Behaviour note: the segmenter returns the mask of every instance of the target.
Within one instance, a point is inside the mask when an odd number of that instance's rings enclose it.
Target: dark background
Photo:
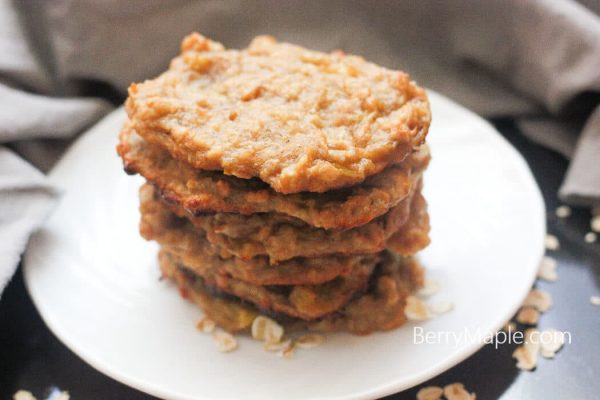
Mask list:
[[[443,386],[455,382],[461,382],[480,399],[597,399],[600,395],[600,307],[590,304],[590,295],[600,295],[600,241],[592,244],[585,243],[583,237],[589,230],[590,210],[576,208],[568,219],[558,219],[554,212],[559,203],[556,194],[567,167],[567,161],[561,156],[530,142],[521,135],[513,122],[508,119],[492,120],[498,130],[526,157],[546,200],[548,231],[560,238],[561,250],[548,253],[558,261],[559,280],[553,283],[538,282],[537,286],[551,293],[555,305],[541,317],[539,328],[552,328],[571,332],[573,343],[565,345],[553,361],[541,358],[534,372],[521,372],[515,366],[515,360],[510,358],[515,346],[505,344],[496,350],[489,345],[462,363],[439,376],[415,388],[389,397],[389,399],[414,399],[418,388],[429,385]],[[68,390],[73,400],[128,399],[152,399],[152,397],[129,388],[95,371],[59,342],[43,323],[24,287],[22,275],[18,272],[4,292],[0,301],[0,399],[10,399],[17,390],[25,388],[41,399],[55,386]]]

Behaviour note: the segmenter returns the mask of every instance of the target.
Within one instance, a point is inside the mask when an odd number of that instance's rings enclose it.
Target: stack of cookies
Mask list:
[[[147,181],[140,190],[141,235],[160,244],[159,259],[163,275],[177,282],[182,296],[196,302],[213,321],[230,332],[247,330],[259,314],[270,317],[289,329],[324,331],[347,331],[359,334],[395,328],[405,321],[404,309],[406,297],[422,284],[423,271],[412,256],[428,244],[429,221],[425,201],[421,193],[421,178],[430,156],[424,143],[431,117],[426,93],[402,72],[389,70],[341,52],[326,54],[275,41],[272,37],[257,37],[245,50],[230,50],[196,33],[184,38],[180,53],[161,76],[130,87],[126,107],[128,118],[121,133],[118,149],[127,173],[140,173]]]

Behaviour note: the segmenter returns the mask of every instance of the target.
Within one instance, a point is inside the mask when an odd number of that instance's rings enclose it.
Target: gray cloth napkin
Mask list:
[[[0,289],[4,287],[14,272],[22,252],[26,245],[31,232],[39,227],[47,214],[54,205],[56,193],[45,181],[44,175],[29,164],[18,157],[8,149],[0,147],[0,255]]]
[[[125,2],[114,0],[55,0],[51,2],[0,0],[0,139],[41,168],[46,169],[51,166],[62,149],[57,140],[48,138],[71,137],[105,113],[108,107],[105,101],[80,97],[92,87],[105,89],[109,87],[124,94],[129,83],[153,76],[167,67],[169,59],[177,53],[180,40],[187,33],[196,30],[231,47],[244,47],[254,35],[269,33],[280,39],[323,50],[343,49],[387,66],[408,71],[419,83],[443,93],[486,117],[512,116],[530,138],[561,153],[572,160],[560,193],[564,201],[589,205],[600,202],[600,165],[597,160],[600,150],[600,34],[599,1],[588,0],[582,3],[566,0],[490,0],[406,1],[394,0],[364,1],[322,0],[286,1],[188,1],[132,0]],[[53,192],[44,187],[43,179],[17,173],[29,168],[24,164],[12,172],[35,194],[38,189],[46,193],[45,200],[18,192],[0,180],[0,214],[13,213],[10,223],[0,225],[1,237],[12,238],[12,232],[24,232],[25,236],[40,223],[44,213],[15,212],[7,206],[35,198],[40,202],[50,201]],[[15,240],[3,240],[1,252],[20,254],[26,242],[15,235]],[[0,171],[5,172],[15,157],[3,150],[0,154]],[[0,267],[13,268],[18,258],[12,257]]]

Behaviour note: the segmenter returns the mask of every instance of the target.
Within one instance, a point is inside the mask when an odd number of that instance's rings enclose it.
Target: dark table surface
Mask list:
[[[558,282],[538,282],[537,286],[551,293],[554,300],[554,308],[542,315],[538,328],[551,328],[570,332],[572,340],[551,360],[541,359],[536,370],[532,372],[519,372],[511,356],[515,345],[487,346],[457,366],[418,387],[389,397],[389,399],[414,399],[418,388],[428,385],[442,386],[454,382],[462,382],[470,390],[476,392],[478,399],[600,399],[600,307],[590,304],[590,295],[600,295],[600,240],[593,244],[585,243],[584,236],[589,230],[590,210],[574,208],[570,218],[562,219],[555,217],[555,210],[560,204],[556,194],[568,163],[559,155],[533,144],[522,137],[513,123],[508,120],[492,121],[511,143],[518,148],[527,160],[542,190],[546,202],[548,231],[559,238],[561,250],[547,253],[558,261]],[[0,298],[0,400],[12,398],[12,394],[20,389],[27,389],[40,398],[55,386],[68,390],[73,400],[118,399],[149,399],[153,398],[121,384],[101,374],[86,364],[54,337],[42,321],[25,289],[21,273],[17,274]]]

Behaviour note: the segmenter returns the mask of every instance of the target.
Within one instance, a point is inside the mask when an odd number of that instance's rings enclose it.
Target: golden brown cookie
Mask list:
[[[430,242],[429,233],[430,227],[426,199],[418,192],[413,198],[411,205],[411,212],[408,220],[386,241],[386,247],[393,252],[405,256],[413,255],[428,246]]]
[[[234,278],[227,274],[219,273],[213,270],[203,270],[199,274],[195,269],[194,273],[202,279],[209,286],[253,304],[260,309],[306,320],[313,320],[335,311],[342,307],[357,293],[367,288],[370,277],[377,263],[378,257],[374,256],[365,259],[356,265],[351,274],[340,276],[330,281],[316,285],[299,284],[295,285],[254,285]],[[182,259],[162,249],[158,258],[171,258],[177,265],[184,265]]]
[[[424,142],[431,119],[428,100],[424,90],[411,81],[406,73],[387,69],[365,61],[362,57],[346,55],[341,52],[327,54],[276,41],[270,37],[257,37],[245,50],[227,50],[220,44],[194,33],[183,39],[180,56],[173,59],[168,70],[154,79],[130,86],[126,109],[133,128],[148,141],[168,150],[173,157],[188,163],[197,169],[219,171],[241,178],[259,178],[279,193],[320,192],[357,184],[403,158]]]
[[[383,214],[409,196],[430,159],[428,148],[424,146],[409,155],[404,162],[394,165],[367,179],[360,185],[319,194],[311,193],[301,193],[289,195],[283,195],[274,191],[257,179],[240,179],[215,172],[199,171],[180,161],[175,160],[165,151],[158,146],[147,143],[126,125],[120,134],[120,142],[117,149],[123,160],[125,169],[129,173],[138,173],[159,189],[162,196],[165,200],[182,208],[193,214],[221,212],[247,214],[274,212],[299,219],[313,226],[328,229],[348,229],[365,224]]]
[[[375,264],[379,258],[377,254],[369,255],[337,255],[311,258],[299,257],[284,261],[276,265],[271,265],[267,257],[259,256],[246,260],[234,257],[208,242],[202,232],[192,226],[186,219],[178,218],[158,202],[142,200],[140,231],[144,238],[157,241],[164,249],[180,258],[184,264],[194,271],[201,275],[220,273],[230,275],[236,279],[255,285],[287,285],[308,284],[312,285],[324,283],[353,273],[363,264]]]
[[[426,207],[419,193],[412,195],[393,208],[389,212],[365,225],[344,231],[332,231],[311,227],[299,220],[274,213],[253,214],[248,216],[229,213],[221,213],[192,216],[176,205],[169,205],[159,199],[154,188],[146,183],[140,190],[141,211],[147,220],[156,223],[161,219],[150,219],[150,214],[165,214],[167,208],[181,218],[187,218],[208,241],[228,254],[247,260],[257,256],[268,255],[271,265],[296,257],[318,257],[337,254],[365,254],[378,252],[386,248],[388,240],[408,221],[417,217],[419,221],[410,221],[413,227],[412,238],[406,238],[413,242],[414,253],[420,249],[415,239],[418,234],[427,238],[428,223],[420,218],[422,211],[416,207]],[[186,227],[189,234],[195,235],[191,227]],[[401,253],[407,255],[406,250]]]
[[[367,290],[340,309],[332,313],[315,320],[307,321],[280,315],[269,314],[285,327],[286,331],[307,330],[322,332],[346,331],[356,334],[368,334],[375,331],[395,329],[406,321],[404,310],[406,297],[423,284],[423,269],[414,258],[395,257],[387,254],[375,271]],[[207,315],[223,328],[231,332],[247,331],[256,317],[265,312],[252,305],[241,301],[230,295],[225,295],[213,289],[199,276],[181,266],[168,257],[161,257],[160,262],[163,275],[174,280],[178,285],[182,297],[192,300],[202,308]]]

